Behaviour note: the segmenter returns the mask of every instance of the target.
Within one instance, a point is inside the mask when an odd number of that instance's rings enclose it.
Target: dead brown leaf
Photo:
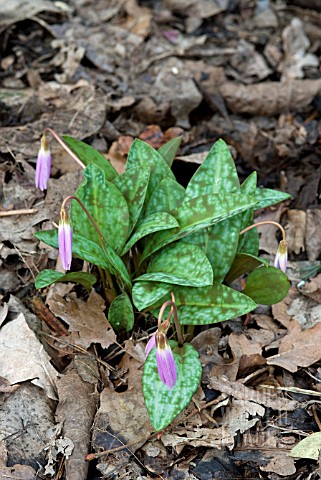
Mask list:
[[[305,251],[305,241],[306,219],[306,213],[302,210],[298,210],[290,209],[287,211],[288,223],[286,229],[286,235],[288,246],[288,252],[291,253],[293,252],[298,255],[300,253]]]
[[[9,460],[9,465],[23,463],[29,465],[37,466],[37,461],[43,465],[46,455],[45,448],[49,441],[53,433],[55,403],[49,399],[44,391],[29,382],[25,382],[15,392],[8,395],[1,395],[0,422],[1,426],[0,441],[4,441],[8,450]],[[0,465],[0,472],[3,472]],[[26,478],[22,476],[18,477],[17,478]],[[4,452],[1,447],[0,452]]]
[[[304,67],[319,67],[319,61],[318,57],[311,53],[306,53],[306,50],[310,47],[310,42],[304,31],[304,26],[302,21],[298,17],[293,17],[290,24],[284,28],[282,33],[283,45],[285,56],[284,61],[280,64],[279,69],[282,73],[282,80],[292,78],[304,78]]]
[[[16,464],[9,467],[7,467],[7,455],[8,457],[7,450],[5,444],[2,439],[0,442],[0,476],[2,480],[36,480],[37,474],[35,470],[31,466],[25,465],[20,465]]]
[[[56,399],[55,384],[58,374],[50,362],[49,355],[44,351],[43,347],[32,330],[27,325],[24,315],[21,313],[13,320],[4,325],[0,331],[0,355],[3,360],[0,364],[0,376],[4,377],[9,381],[11,385],[29,380],[34,384],[45,390],[49,398]]]
[[[321,210],[317,208],[318,209],[308,209],[306,212],[306,223],[305,242],[308,258],[308,259],[312,261],[317,259],[320,255],[321,251]]]
[[[214,389],[231,396],[238,400],[244,400],[260,404],[275,410],[288,411],[295,410],[297,403],[277,395],[272,395],[268,392],[259,391],[246,386],[239,382],[231,382],[225,377],[220,378],[214,377],[209,380],[209,386]]]
[[[226,81],[220,85],[219,92],[232,112],[254,115],[273,115],[281,113],[285,111],[294,110],[297,112],[304,110],[321,91],[321,79],[312,80],[308,79],[306,80],[291,80],[284,82],[270,82],[266,81],[261,83],[249,85],[245,85],[235,82]]]
[[[321,323],[316,324],[314,327],[302,330],[298,321],[292,320],[288,326],[288,334],[281,340],[278,354],[268,358],[266,362],[270,365],[277,365],[291,372],[296,372],[299,366],[303,367],[307,367],[317,362],[321,359],[321,343],[317,341],[321,334]]]
[[[96,394],[99,376],[96,362],[91,357],[85,356],[78,356],[68,367],[66,372],[57,383],[59,402],[56,413],[57,421],[63,423],[63,434],[65,438],[70,438],[74,446],[72,453],[66,460],[66,475],[69,480],[85,480],[87,476],[89,463],[84,459],[89,450],[90,438],[90,434],[98,398]],[[84,380],[83,375],[79,375],[79,367],[83,370],[87,370],[87,380]],[[90,376],[88,380],[88,372]]]
[[[72,293],[65,299],[58,295],[51,297],[49,303],[50,310],[57,316],[64,320],[68,324],[71,333],[69,337],[66,337],[69,342],[87,349],[93,343],[99,343],[103,348],[107,348],[116,341],[116,336],[108,321],[103,313],[106,307],[102,297],[93,290],[90,294],[87,302],[78,298]]]
[[[262,344],[258,343],[253,338],[249,340],[243,332],[239,334],[232,332],[229,336],[228,341],[236,361],[239,365],[238,370],[238,375],[242,376],[251,369],[255,367],[264,365],[266,362],[262,355]],[[274,337],[273,333],[271,337]]]

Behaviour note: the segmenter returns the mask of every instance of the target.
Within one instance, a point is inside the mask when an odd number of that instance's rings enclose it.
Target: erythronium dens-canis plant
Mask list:
[[[89,290],[98,282],[102,288],[108,311],[108,320],[117,333],[130,332],[136,327],[137,318],[144,322],[151,314],[158,318],[158,328],[148,344],[143,376],[143,392],[150,420],[156,431],[164,429],[186,406],[199,385],[201,374],[201,364],[197,352],[192,345],[183,341],[187,326],[209,325],[243,315],[255,309],[258,304],[273,304],[282,300],[288,292],[289,281],[285,273],[287,258],[285,233],[280,225],[282,237],[273,267],[259,255],[259,239],[254,220],[254,212],[289,198],[287,193],[257,187],[257,176],[255,171],[241,184],[228,145],[221,139],[216,142],[185,188],[177,182],[171,169],[181,138],[173,139],[158,150],[138,139],[133,142],[128,155],[125,173],[119,174],[105,157],[86,143],[67,136],[59,137],[52,129],[47,129],[83,168],[84,180],[75,193],[63,201],[58,229],[39,231],[35,237],[59,250],[63,266],[68,271],[71,267],[72,257],[80,258],[95,266],[94,274],[78,271],[64,273],[48,270],[40,272],[36,280],[36,288],[42,288],[59,281],[80,283]],[[45,136],[37,161],[36,183],[42,190],[46,188],[49,177],[50,150]],[[246,278],[245,288],[239,292],[235,287],[240,277]],[[167,332],[174,324],[176,339],[168,340]]]

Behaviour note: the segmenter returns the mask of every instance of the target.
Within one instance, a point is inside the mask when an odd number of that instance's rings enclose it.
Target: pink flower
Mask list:
[[[47,182],[50,176],[51,162],[51,154],[49,149],[49,145],[45,134],[44,133],[41,139],[41,144],[37,159],[36,168],[35,179],[35,183],[36,187],[43,191],[43,190],[47,189]]]
[[[70,270],[71,263],[72,259],[72,231],[66,211],[62,208],[60,212],[60,216],[58,232],[58,243],[59,253],[62,265],[65,270]]]
[[[287,251],[287,243],[285,240],[281,240],[277,251],[275,259],[274,264],[275,267],[280,269],[284,272],[286,272],[288,258]]]
[[[175,360],[165,332],[161,332],[157,331],[151,338],[148,343],[145,352],[147,357],[149,353],[156,345],[156,359],[158,371],[159,376],[162,382],[171,390],[176,384],[177,380],[177,374]]]

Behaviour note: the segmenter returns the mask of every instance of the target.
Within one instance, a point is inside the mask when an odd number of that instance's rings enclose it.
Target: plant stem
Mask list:
[[[84,169],[85,167],[85,165],[78,157],[65,143],[56,133],[55,131],[48,127],[44,130],[50,132],[54,137],[62,146],[69,155]]]
[[[170,324],[170,320],[172,313],[174,316],[174,322],[177,334],[178,341],[179,345],[183,345],[184,342],[181,331],[178,317],[177,308],[176,304],[171,300],[164,302],[159,312],[158,319],[158,329],[161,330],[164,325],[167,329],[168,328]],[[171,309],[169,314],[167,318],[163,324],[162,323],[162,317],[165,310],[169,305],[171,305]]]
[[[281,230],[283,241],[286,242],[286,236],[284,228],[278,223],[273,221],[266,220],[266,221],[259,222],[249,226],[250,227],[247,227],[240,232],[240,236],[253,228],[255,228],[259,226],[271,224],[275,226]]]

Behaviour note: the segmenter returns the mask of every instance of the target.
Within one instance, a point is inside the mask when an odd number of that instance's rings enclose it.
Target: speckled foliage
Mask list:
[[[145,402],[150,418],[152,424],[156,431],[164,429],[188,404],[192,396],[195,392],[199,384],[202,372],[201,364],[196,350],[189,344],[179,347],[176,341],[169,341],[173,352],[177,370],[177,384],[171,389],[164,385],[159,378],[156,361],[155,349],[152,350],[147,359],[144,366],[143,383],[143,391]]]

